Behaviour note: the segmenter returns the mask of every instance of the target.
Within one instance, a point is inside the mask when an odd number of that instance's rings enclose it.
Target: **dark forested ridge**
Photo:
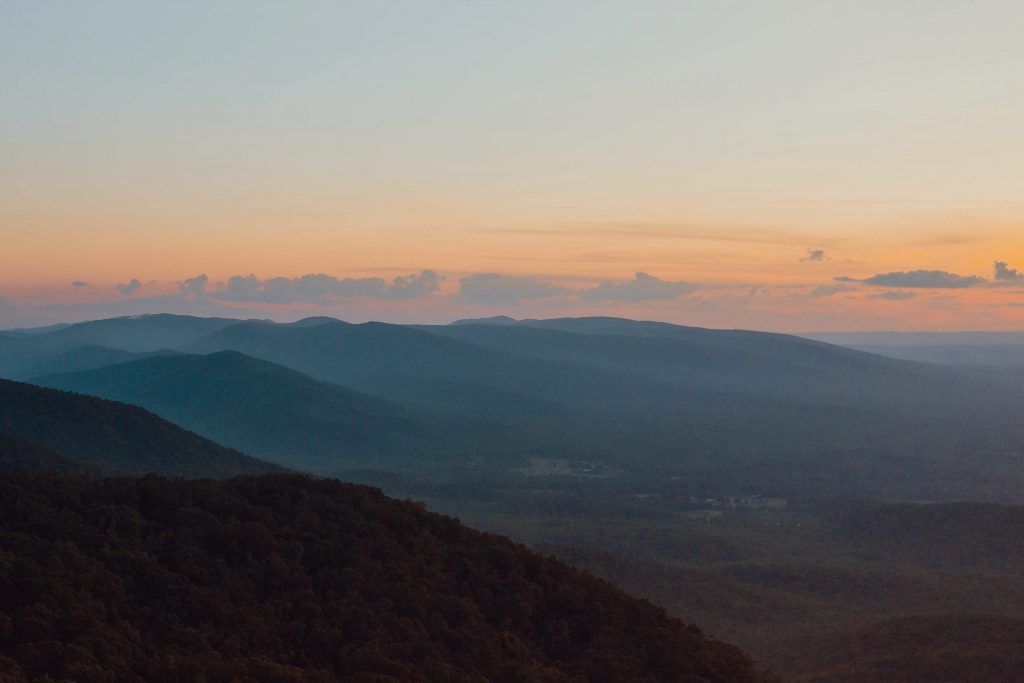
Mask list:
[[[63,457],[105,470],[129,474],[159,473],[171,476],[224,477],[280,471],[279,467],[247,456],[187,431],[136,406],[0,379],[0,433],[43,444]]]
[[[90,480],[2,474],[0,480],[0,671],[5,680],[146,681],[564,681],[737,682],[762,680],[739,649],[710,640],[647,603],[629,597],[601,581],[496,536],[471,531],[454,520],[429,513],[417,504],[392,500],[373,489],[288,474],[221,481],[168,480],[157,477]]]
[[[62,475],[97,475],[102,473],[101,469],[91,467],[63,456],[41,443],[15,437],[5,434],[0,434],[0,471],[31,472],[45,472]]]

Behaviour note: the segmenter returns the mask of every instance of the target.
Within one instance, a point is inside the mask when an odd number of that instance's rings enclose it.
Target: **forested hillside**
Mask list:
[[[5,680],[148,681],[169,680],[350,681],[608,681],[636,682],[763,681],[738,649],[710,640],[647,603],[628,597],[604,582],[496,536],[478,533],[410,502],[397,502],[372,489],[294,475],[235,479],[224,482],[168,480],[156,477],[91,480],[0,474],[0,674]]]

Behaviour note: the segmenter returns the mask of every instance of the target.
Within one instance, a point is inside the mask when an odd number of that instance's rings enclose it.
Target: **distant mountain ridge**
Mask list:
[[[957,367],[1004,368],[1024,371],[1024,331],[983,332],[979,331],[959,332],[876,332],[854,333],[808,333],[801,336],[893,358]]]
[[[697,328],[612,318],[464,321],[459,325],[415,326],[375,323],[355,324],[315,317],[290,324],[186,318],[171,339],[160,336],[176,322],[172,315],[84,324],[36,335],[39,349],[63,348],[65,343],[100,343],[134,353],[157,347],[200,356],[232,350],[399,406],[422,421],[444,425],[445,437],[432,438],[438,449],[421,448],[426,460],[505,463],[536,457],[603,462],[622,472],[647,477],[678,476],[702,487],[726,486],[773,491],[782,496],[815,494],[898,495],[942,499],[961,491],[983,491],[990,500],[1016,500],[1024,486],[1024,475],[1012,466],[1014,453],[1024,452],[1024,393],[1011,377],[896,360],[788,335]],[[17,340],[0,340],[0,367],[10,358],[2,352]],[[282,402],[281,414],[295,409]]]

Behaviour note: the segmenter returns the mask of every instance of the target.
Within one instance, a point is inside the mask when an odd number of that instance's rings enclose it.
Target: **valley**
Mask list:
[[[5,469],[58,471],[85,477],[152,471],[173,475],[227,477],[288,469],[377,487],[390,496],[416,500],[477,530],[500,534],[593,574],[750,654],[757,667],[794,681],[918,680],[957,681],[970,666],[985,666],[985,681],[1013,681],[1024,660],[1016,630],[1024,615],[1024,426],[1024,392],[1011,373],[897,360],[789,336],[692,328],[615,319],[466,321],[448,326],[353,325],[326,318],[287,324],[158,316],[104,321],[34,333],[0,336],[0,358],[11,376],[31,383],[2,381]],[[989,635],[972,641],[963,624]]]

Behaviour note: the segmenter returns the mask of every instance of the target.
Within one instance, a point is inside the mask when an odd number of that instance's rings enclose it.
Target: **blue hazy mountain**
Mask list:
[[[792,336],[732,330],[714,330],[609,318],[565,319],[546,321],[485,321],[442,326],[407,326],[378,323],[352,324],[323,317],[285,325],[263,321],[183,320],[185,329],[164,340],[159,335],[173,324],[173,315],[118,320],[114,328],[140,327],[128,334],[130,351],[146,345],[196,354],[236,351],[398,406],[422,424],[444,425],[417,446],[422,462],[487,461],[497,464],[533,456],[601,460],[621,471],[646,476],[673,476],[798,492],[876,492],[893,487],[922,496],[950,496],[956,491],[985,491],[997,498],[1012,496],[1021,474],[1010,466],[1016,453],[1024,451],[1024,396],[1010,378],[897,360]],[[268,404],[293,392],[273,385],[285,377],[269,373],[260,391]],[[232,435],[261,431],[259,425],[246,430],[246,418],[257,423],[267,411],[244,412],[239,406]],[[312,400],[279,401],[278,410],[297,419]],[[405,453],[417,440],[381,438],[391,453]],[[192,393],[177,389],[201,405],[213,386],[199,381]],[[249,450],[269,454],[271,440],[247,436]],[[197,414],[176,413],[177,418],[213,433]],[[130,394],[108,383],[103,391],[130,400]],[[235,386],[240,407],[249,403],[243,383]],[[40,336],[75,336],[75,325]],[[274,447],[298,452],[299,446],[285,444],[284,432]],[[130,377],[119,375],[116,384],[131,388]],[[990,477],[992,468],[1009,476]]]
[[[1024,370],[1024,332],[1011,332],[879,332],[857,333],[809,333],[802,336],[867,352],[904,360],[909,360],[949,366],[1001,369],[1009,369],[1019,372]]]
[[[353,467],[395,466],[424,460],[437,462],[463,455],[442,421],[378,397],[362,394],[238,352],[228,351],[205,355],[175,355],[149,358],[82,372],[52,375],[35,380],[38,384],[136,404],[182,426],[228,446],[286,465],[322,473]]]

